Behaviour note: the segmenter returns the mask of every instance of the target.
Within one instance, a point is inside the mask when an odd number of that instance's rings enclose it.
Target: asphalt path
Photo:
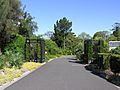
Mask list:
[[[63,57],[61,58],[55,59],[52,61],[48,63],[31,73],[25,77],[21,79],[15,83],[11,85],[5,89],[3,90],[120,90],[114,86],[114,85],[99,77],[93,74],[89,71],[86,70],[83,65],[77,63],[71,62],[69,62],[75,59],[72,57]]]

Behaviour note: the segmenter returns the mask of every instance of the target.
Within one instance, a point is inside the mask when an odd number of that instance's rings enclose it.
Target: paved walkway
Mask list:
[[[64,58],[59,58],[52,61],[43,66],[27,76],[17,82],[5,89],[6,90],[119,90],[114,85],[99,77],[95,75],[94,75],[88,71],[83,67],[83,65],[75,63],[69,62],[69,61],[73,59],[70,57],[62,57]]]

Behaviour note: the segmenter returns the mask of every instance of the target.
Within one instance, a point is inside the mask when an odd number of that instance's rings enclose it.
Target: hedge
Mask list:
[[[99,57],[97,61],[97,63],[100,68],[101,69],[106,70],[107,69],[111,69],[111,71],[113,71],[115,73],[119,73],[120,71],[120,55],[116,54],[106,53],[99,53],[98,56]]]

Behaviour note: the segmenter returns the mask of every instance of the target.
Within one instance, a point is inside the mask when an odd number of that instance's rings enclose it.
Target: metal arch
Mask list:
[[[26,62],[28,58],[30,62],[31,58],[31,54],[30,56],[31,50],[30,49],[30,45],[34,43],[35,43],[36,45],[37,43],[40,48],[39,52],[40,56],[39,54],[40,57],[37,57],[36,54],[37,56],[37,53],[34,53],[34,57],[35,57],[35,55],[36,57],[36,61],[35,58],[34,59],[35,62],[40,62],[41,63],[45,61],[45,43],[44,39],[34,39],[26,38],[26,39],[24,47],[24,59]],[[28,54],[29,54],[27,59],[26,55],[27,57],[27,45],[28,47]],[[33,58],[32,57],[32,59],[33,59]],[[38,59],[39,59],[39,60],[38,61]]]

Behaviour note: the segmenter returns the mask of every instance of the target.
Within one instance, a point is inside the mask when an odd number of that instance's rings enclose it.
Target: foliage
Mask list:
[[[40,47],[40,43],[29,43],[28,40],[29,40],[28,38],[26,45],[26,57],[27,61],[31,61],[36,60],[39,58],[40,58],[40,52],[41,48]],[[36,36],[32,36],[30,39],[35,41],[33,42],[37,42],[38,39],[40,42],[41,39]]]
[[[109,51],[109,49],[108,46],[109,48],[108,41],[104,40],[103,42],[103,40],[99,40],[100,45],[99,48],[99,50],[100,48],[99,53],[108,53]]]
[[[63,54],[64,55],[72,55],[72,51],[68,49],[64,49],[62,50]]]
[[[108,40],[109,36],[109,32],[107,31],[98,31],[100,32],[96,32],[93,36],[93,39],[96,40]]]
[[[81,47],[79,47],[81,42],[79,38],[77,37],[76,37],[75,33],[71,33],[73,32],[69,33],[68,34],[66,37],[66,41],[65,39],[66,45],[66,49],[70,51],[72,53],[70,54],[75,54],[75,52]]]
[[[13,67],[20,68],[21,64],[22,66],[23,60],[23,55],[19,53],[14,53],[11,51],[6,51],[5,54],[0,56],[1,63],[0,64],[0,68],[7,67]]]
[[[113,28],[112,31],[113,29],[113,34],[117,39],[119,42],[120,38],[120,23],[115,23]]]
[[[47,54],[46,53],[45,60],[47,63],[50,59],[55,58],[59,55],[55,55]]]
[[[79,36],[78,34],[78,38],[84,40],[82,41],[89,39],[91,39],[91,36],[88,34],[84,32],[82,32]]]
[[[48,31],[43,35],[47,36],[48,40],[49,39],[53,38],[53,32],[52,31]]]
[[[6,43],[10,42],[11,39],[15,37],[14,36],[17,32],[16,28],[17,26],[18,19],[21,13],[20,5],[21,7],[21,5],[19,0],[14,0],[14,2],[11,0],[0,0],[0,47],[2,50],[3,52],[3,50],[6,45]]]
[[[88,60],[92,60],[93,56],[93,47],[91,39],[90,41],[89,39],[87,44],[89,45],[87,45],[88,51]]]
[[[2,69],[3,68],[5,64],[4,65],[5,59],[4,61],[5,55],[0,55],[0,69]]]
[[[22,74],[21,70],[13,68],[4,68],[4,74],[8,75],[9,74],[14,75],[11,77],[15,78],[20,77]]]
[[[37,31],[38,27],[37,28],[37,23],[34,21],[33,20],[34,18],[30,15],[31,14],[23,11],[23,14],[19,20],[19,29],[18,27],[19,31],[19,34],[25,37],[29,37],[32,36],[35,31]]]
[[[115,37],[112,33],[109,37],[109,41],[117,41],[117,37]]]
[[[31,71],[41,66],[41,64],[39,63],[31,62],[27,62],[23,64],[22,67],[23,69],[27,69],[27,70]]]
[[[107,53],[99,53],[97,63],[100,69],[107,70],[105,69],[110,69],[110,62],[109,64],[110,59],[110,55]]]
[[[52,40],[55,41],[59,48],[60,47],[65,49],[66,44],[65,40],[67,35],[68,35],[68,33],[72,31],[71,26],[72,28],[72,22],[71,22],[68,20],[67,19],[65,16],[64,18],[59,20],[60,21],[57,20],[55,25],[54,23],[54,31],[53,35]]]
[[[17,78],[21,76],[22,74],[21,70],[20,70],[13,68],[4,68],[4,74],[1,74],[0,77],[0,85],[4,84],[11,81],[15,78]]]
[[[5,68],[7,67],[3,68],[3,69],[2,73],[4,74],[0,74],[0,85],[2,85],[13,80],[15,79],[13,78],[17,78],[22,76],[23,72],[23,70],[31,71],[39,67],[40,66],[42,65],[39,63],[29,62],[27,62],[23,64],[21,69],[11,68]]]
[[[76,58],[79,60],[83,60],[82,55],[84,54],[80,51],[76,52]]]
[[[15,39],[11,42],[5,47],[5,51],[11,51],[15,53],[19,53],[18,52],[22,54],[24,53],[24,50],[25,38],[20,35],[16,35]]]
[[[117,54],[109,54],[109,53],[100,53],[99,56],[102,56],[102,58],[100,59],[102,61],[101,64],[98,65],[102,65],[102,69],[106,70],[106,69],[111,69],[114,73],[119,73],[120,72],[120,55]],[[99,60],[98,61],[99,61]],[[98,63],[99,63],[99,62]]]
[[[14,0],[14,3],[13,0],[1,0],[0,3],[0,53],[1,51],[4,52],[4,48],[6,47],[9,42],[13,41],[16,36],[16,34],[19,34],[25,36],[31,36],[33,35],[33,31],[34,32],[38,29],[37,24],[37,23],[33,21],[34,18],[28,13],[21,9],[21,4],[20,0]]]
[[[48,54],[56,55],[57,54],[62,54],[62,50],[59,48],[58,47],[56,43],[54,41],[50,40],[45,40],[46,50]]]
[[[114,54],[120,54],[120,46],[116,48],[111,50],[110,52]]]
[[[2,56],[2,60],[4,61],[4,65],[10,67],[14,66],[20,68],[20,66],[23,62],[24,47],[25,42],[25,38],[20,35],[16,35],[16,36],[13,41],[8,44],[5,48],[5,52]]]
[[[110,67],[113,73],[114,71],[115,75],[116,73],[120,73],[120,55],[117,55],[113,54],[110,59]]]

